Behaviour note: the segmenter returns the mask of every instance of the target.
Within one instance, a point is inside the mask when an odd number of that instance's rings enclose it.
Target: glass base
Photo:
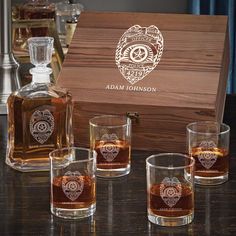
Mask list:
[[[178,217],[167,217],[155,215],[152,213],[148,213],[148,220],[153,223],[162,226],[180,226],[188,224],[192,222],[194,217],[194,213],[189,214],[189,215]]]
[[[129,174],[130,172],[130,166],[129,164],[126,168],[112,169],[103,169],[97,168],[96,175],[97,177],[112,178],[124,176]]]
[[[30,172],[45,171],[49,171],[50,169],[49,161],[46,163],[42,163],[38,164],[34,163],[29,163],[25,162],[24,164],[16,162],[10,162],[9,159],[6,159],[6,164],[12,168],[18,171],[25,172]]]
[[[222,176],[212,177],[205,177],[195,176],[194,179],[195,184],[204,185],[218,185],[224,183],[228,180],[228,173],[226,173],[226,174]]]
[[[96,203],[95,203],[90,206],[91,207],[86,208],[76,209],[72,209],[58,208],[51,205],[51,213],[56,216],[61,218],[68,219],[80,219],[88,217],[94,214],[96,210]]]

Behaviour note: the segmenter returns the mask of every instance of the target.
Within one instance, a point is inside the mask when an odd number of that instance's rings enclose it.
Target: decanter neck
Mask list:
[[[32,82],[35,83],[50,83],[50,74],[52,73],[52,69],[47,67],[40,68],[36,67],[31,69],[30,70],[30,74],[32,74]]]

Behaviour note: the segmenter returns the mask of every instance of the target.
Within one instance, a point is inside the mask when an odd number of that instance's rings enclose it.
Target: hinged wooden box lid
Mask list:
[[[154,149],[162,151],[185,151],[185,126],[190,122],[201,120],[222,120],[224,106],[228,66],[227,16],[202,16],[178,14],[132,13],[85,13],[81,14],[80,20],[66,58],[63,64],[63,68],[58,80],[59,85],[67,88],[72,92],[75,102],[74,121],[75,141],[77,145],[89,146],[89,129],[88,120],[98,114],[130,114],[133,118],[133,125],[132,146],[136,149]]]

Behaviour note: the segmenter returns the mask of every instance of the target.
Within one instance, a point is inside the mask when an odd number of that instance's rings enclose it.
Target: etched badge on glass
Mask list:
[[[209,169],[213,166],[217,159],[217,155],[213,151],[214,148],[217,148],[217,145],[213,142],[215,141],[202,141],[200,145],[201,149],[202,147],[202,152],[198,155],[198,159],[204,168]]]
[[[45,110],[41,111],[37,110],[32,114],[30,121],[30,132],[34,139],[41,144],[45,143],[52,134],[54,129],[54,118],[50,111],[49,110]]]
[[[83,191],[84,186],[84,182],[82,178],[80,177],[81,175],[79,171],[74,171],[76,172],[67,171],[69,172],[66,172],[64,177],[62,181],[62,189],[67,198],[71,200],[71,201],[75,201],[81,194]]]
[[[100,151],[102,155],[106,161],[111,162],[115,159],[118,154],[120,150],[120,149],[116,144],[116,143],[118,139],[117,135],[113,133],[114,134],[104,134],[101,138],[101,142],[102,140],[103,144],[100,148]]]
[[[132,85],[141,80],[153,70],[158,64],[161,58],[163,52],[164,44],[164,40],[162,34],[156,26],[152,25],[148,27],[142,27],[138,25],[134,25],[127,30],[121,37],[119,41],[117,46],[115,60],[120,72],[127,81]]]
[[[179,182],[178,178],[174,177],[173,178],[165,177],[161,183],[160,188],[160,195],[162,199],[165,203],[167,205],[171,208],[176,205],[176,204],[179,200],[182,194],[182,187],[180,181]]]

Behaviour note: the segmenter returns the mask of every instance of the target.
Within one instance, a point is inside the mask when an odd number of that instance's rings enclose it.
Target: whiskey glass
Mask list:
[[[195,176],[195,183],[202,185],[215,185],[224,183],[228,180],[229,164],[229,151],[230,131],[230,127],[224,123],[220,123],[212,121],[199,121],[187,125],[187,146],[189,155],[193,157],[196,163]]]
[[[194,164],[195,162],[193,158],[183,154],[177,153],[163,153],[150,156],[146,160],[147,191],[147,212],[149,221],[160,226],[176,226],[185,225],[191,223],[194,217]]]
[[[67,219],[76,219],[88,217],[94,214],[96,207],[96,178],[95,174],[96,170],[96,152],[88,149],[82,148],[73,147],[71,148],[58,149],[49,153],[50,159],[50,171],[51,193],[51,201],[50,205],[51,209],[51,213],[59,217]]]
[[[97,176],[102,177],[116,177],[123,176],[129,174],[130,170],[131,154],[131,119],[125,116],[111,115],[104,115],[92,118],[89,122],[90,126],[90,149],[97,151]]]

